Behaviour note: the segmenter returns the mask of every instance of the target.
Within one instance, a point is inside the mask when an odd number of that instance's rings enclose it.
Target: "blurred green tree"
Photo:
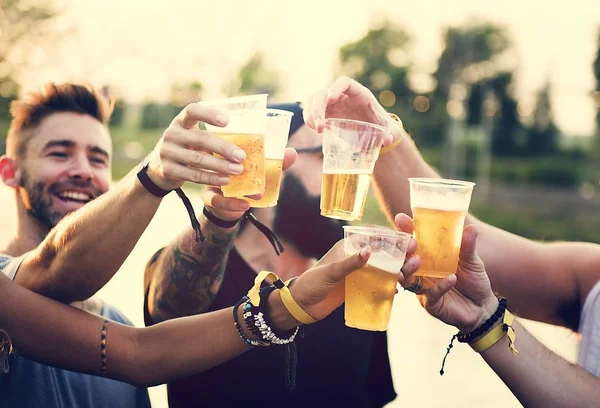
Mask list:
[[[230,96],[264,93],[267,93],[271,97],[277,94],[280,88],[280,83],[277,72],[276,72],[265,67],[264,56],[261,52],[255,52],[249,59],[240,69],[236,77],[224,86],[224,92]]]
[[[511,47],[511,41],[504,28],[487,22],[478,22],[462,27],[449,27],[444,34],[444,48],[438,62],[438,67],[434,74],[437,86],[433,94],[432,104],[445,105],[452,100],[465,104],[467,126],[477,126],[482,124],[486,116],[492,117],[491,144],[493,154],[508,155],[516,153],[518,149],[518,140],[523,131],[517,111],[517,102],[511,94],[513,75],[511,67],[501,62],[502,58],[506,59]],[[434,129],[440,139],[444,134],[443,129]]]
[[[45,1],[7,0],[0,0],[0,134],[6,134],[9,121],[9,109],[10,101],[18,96],[20,88],[16,78],[17,72],[25,66],[28,52],[36,40],[48,33],[48,25],[57,14],[56,10]],[[0,145],[0,154],[4,152],[4,140]]]
[[[533,116],[533,125],[528,129],[527,136],[527,151],[531,154],[556,152],[558,150],[559,134],[557,127],[554,123],[550,97],[551,95],[551,87],[548,80],[543,87],[538,91],[536,105]]]
[[[600,29],[599,27],[597,38],[597,48],[596,57],[593,63],[593,71],[595,76],[596,82],[596,87],[593,93],[593,101],[595,104],[597,113],[596,114],[596,132],[594,146],[595,156],[600,159]]]

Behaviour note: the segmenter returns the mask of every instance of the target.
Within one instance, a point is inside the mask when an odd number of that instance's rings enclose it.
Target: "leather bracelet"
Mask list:
[[[147,173],[149,162],[146,158],[137,174],[138,179],[142,185],[148,192],[157,197],[162,198],[168,194],[171,190],[165,190],[156,185],[150,178]],[[192,227],[194,230],[197,242],[203,242],[206,238],[202,232],[200,224],[197,219],[192,204],[181,188],[178,188],[174,190],[183,203],[189,216]]]
[[[220,218],[215,215],[204,205],[203,212],[204,216],[213,224],[217,226],[225,229],[232,228],[238,225],[239,221],[245,216],[243,216],[236,220],[230,221],[224,220]]]
[[[156,185],[150,178],[147,173],[149,163],[147,160],[143,162],[141,167],[137,174],[138,179],[142,185],[148,192],[157,197],[162,198],[171,192],[173,190],[165,190]]]

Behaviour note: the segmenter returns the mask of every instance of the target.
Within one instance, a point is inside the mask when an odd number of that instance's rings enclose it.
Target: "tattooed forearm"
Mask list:
[[[202,216],[201,227],[207,239],[203,242],[198,243],[192,230],[187,231],[175,240],[172,244],[165,248],[149,267],[153,269],[152,274],[148,306],[153,319],[157,322],[176,317],[201,313],[206,311],[220,288],[224,274],[229,252],[236,234],[237,228],[225,229],[213,225]]]

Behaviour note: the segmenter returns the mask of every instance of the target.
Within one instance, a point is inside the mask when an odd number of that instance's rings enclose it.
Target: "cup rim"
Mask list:
[[[258,94],[238,96],[226,98],[214,99],[196,102],[203,106],[225,106],[242,102],[255,100],[256,101],[261,101],[264,97],[265,102],[269,94],[264,93]],[[261,108],[256,108],[263,110],[262,106]]]
[[[290,118],[294,116],[294,112],[288,111],[289,110],[277,109],[267,108],[267,117],[269,113],[270,114],[273,114],[278,116],[282,116]]]
[[[392,237],[401,238],[399,237],[408,238],[413,238],[412,234],[407,233],[402,231],[395,230],[390,228],[379,226],[362,226],[346,225],[342,226],[343,230],[348,232],[361,233],[365,236],[367,231],[375,231],[379,235],[394,238]]]
[[[387,132],[387,128],[383,126],[363,121],[351,119],[337,118],[327,118],[326,121],[327,122],[348,123],[352,123],[365,126],[371,128],[376,129],[382,132]]]
[[[409,182],[414,182],[422,184],[434,185],[438,185],[450,187],[474,187],[477,183],[467,181],[451,179],[435,178],[408,178]]]

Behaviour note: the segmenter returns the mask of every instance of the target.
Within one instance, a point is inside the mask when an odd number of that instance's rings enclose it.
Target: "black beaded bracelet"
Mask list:
[[[502,297],[498,299],[499,302],[498,307],[492,316],[489,318],[482,324],[470,333],[465,334],[460,331],[457,335],[457,340],[462,343],[469,343],[473,341],[488,332],[501,317],[503,316],[507,306],[507,299]]]
[[[270,342],[262,340],[254,340],[247,337],[243,331],[239,321],[237,312],[239,308],[242,304],[248,304],[248,298],[244,297],[236,303],[233,309],[233,313],[234,323],[240,337],[246,344],[255,347],[264,347],[272,345]],[[260,334],[256,337],[261,337]],[[253,331],[251,332],[256,335]]]
[[[499,303],[497,308],[493,315],[482,324],[470,333],[465,334],[459,331],[458,333],[453,336],[448,347],[442,362],[442,366],[440,371],[440,375],[444,375],[444,368],[446,360],[450,352],[453,347],[453,343],[455,339],[462,343],[472,343],[476,339],[487,333],[494,325],[505,313],[507,306],[507,299],[502,297],[498,298]]]

